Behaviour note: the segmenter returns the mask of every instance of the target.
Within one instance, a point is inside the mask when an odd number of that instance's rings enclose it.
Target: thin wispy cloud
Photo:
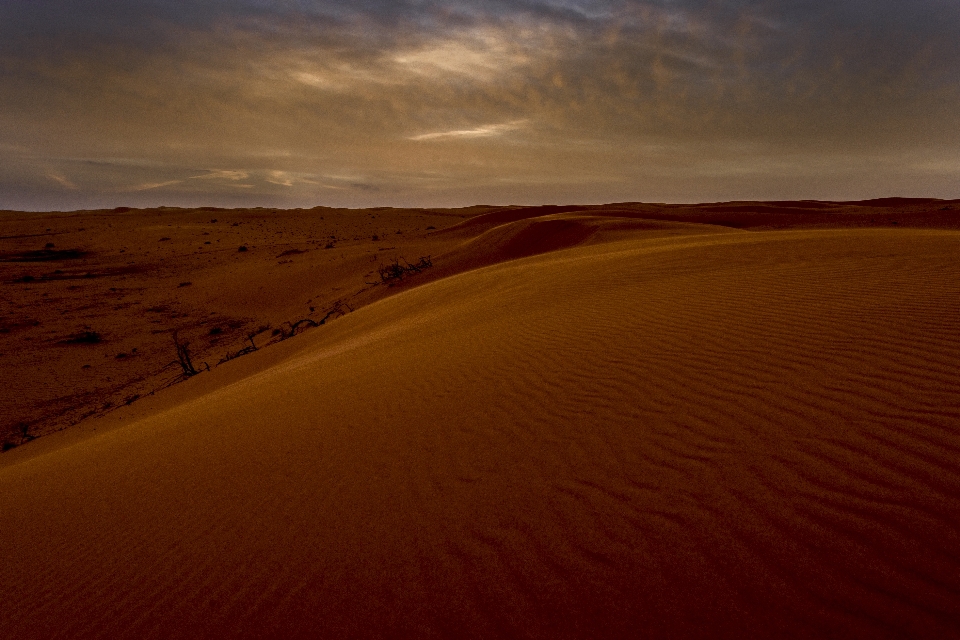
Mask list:
[[[467,139],[500,137],[504,135],[521,129],[526,123],[526,120],[507,123],[482,125],[474,128],[440,131],[420,134],[408,137],[411,141],[434,141],[456,139]]]
[[[300,185],[310,185],[317,186],[322,184],[311,174],[307,174],[278,170],[271,170],[266,173],[264,180],[268,183],[291,188]]]
[[[193,176],[189,179],[212,180],[226,180],[235,181],[244,180],[249,177],[249,173],[245,171],[233,170],[214,170],[207,173]]]
[[[266,180],[267,182],[286,187],[292,187],[295,183],[294,179],[285,172],[281,171],[270,171]]]
[[[75,190],[79,187],[63,175],[58,173],[57,173],[51,172],[46,174],[48,178],[66,189]]]
[[[168,180],[170,181],[157,182],[153,182],[136,185],[120,190],[123,191],[136,192],[156,190],[183,183],[183,180]]]
[[[534,56],[541,57],[547,55],[548,40],[535,33],[522,33],[518,30],[489,27],[482,29],[475,29],[434,40],[429,40],[415,49],[400,51],[392,55],[392,61],[404,70],[427,77],[444,77],[452,75],[481,79],[490,79],[532,63]]]
[[[231,183],[249,178],[249,173],[244,171],[230,170],[211,170],[206,173],[192,176],[182,179],[175,179],[143,183],[121,188],[120,192],[138,192],[158,190],[179,185],[183,185],[188,184],[187,180],[201,180],[224,181]],[[242,186],[249,188],[255,186],[251,184],[239,185],[232,184],[231,186]]]

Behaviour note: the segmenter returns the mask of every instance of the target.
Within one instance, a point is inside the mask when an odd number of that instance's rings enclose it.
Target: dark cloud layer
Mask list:
[[[63,208],[133,204],[363,205],[759,198],[852,198],[886,195],[960,196],[960,6],[954,0],[874,1],[571,0],[450,2],[206,1],[49,0],[37,4],[0,0],[0,208]]]

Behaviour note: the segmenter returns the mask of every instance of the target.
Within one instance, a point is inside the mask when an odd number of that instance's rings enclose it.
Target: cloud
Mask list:
[[[291,187],[295,184],[295,180],[287,172],[274,170],[269,172],[266,181],[270,183],[286,187]]]
[[[245,171],[233,170],[211,170],[207,173],[193,176],[189,179],[214,180],[226,180],[237,181],[246,179],[249,177],[249,173]]]
[[[417,141],[431,141],[449,139],[464,139],[498,137],[502,136],[507,133],[515,131],[523,127],[527,121],[515,121],[506,123],[484,125],[470,129],[441,131],[421,134],[409,137],[410,140]]]
[[[489,26],[481,29],[473,29],[448,35],[442,38],[427,41],[415,48],[399,51],[391,55],[391,60],[405,70],[426,77],[457,75],[473,78],[489,79],[529,64],[535,55],[543,56],[548,53],[544,49],[545,43],[543,38],[536,38],[537,34],[527,33],[525,40],[517,37],[522,34]]]
[[[137,192],[155,190],[174,185],[183,183],[183,180],[169,180],[170,181],[144,183],[122,189],[119,191]]]
[[[815,176],[836,176],[841,156],[866,185],[877,173],[872,158],[885,157],[884,171],[908,186],[947,185],[942,161],[896,166],[902,156],[960,157],[960,49],[956,45],[960,16],[955,0],[767,0],[763,2],[699,0],[389,0],[265,2],[261,0],[47,0],[0,4],[0,195],[72,185],[78,197],[87,193],[193,194],[211,198],[249,198],[340,197],[398,198],[427,203],[439,192],[477,194],[504,184],[516,185],[502,197],[554,198],[558,192],[547,184],[648,185],[637,177],[657,175],[656,184],[706,184],[723,173],[748,192],[776,171],[804,176],[812,197],[821,189]],[[664,199],[648,186],[635,186],[634,196]],[[522,139],[524,145],[446,143]]]
[[[318,177],[310,174],[277,170],[271,170],[266,173],[265,182],[290,188],[299,185],[306,185],[321,186],[321,182],[318,181]]]
[[[73,190],[77,190],[78,188],[74,183],[61,174],[53,172],[47,173],[47,177],[63,187],[67,189]]]

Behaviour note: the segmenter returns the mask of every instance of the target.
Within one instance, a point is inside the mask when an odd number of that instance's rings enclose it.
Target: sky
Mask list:
[[[894,196],[960,198],[960,0],[536,0],[502,1],[360,0],[345,2],[318,0],[0,0],[0,209],[61,210],[122,206],[466,206],[476,204],[562,204],[634,201],[689,202],[766,199],[854,199]]]

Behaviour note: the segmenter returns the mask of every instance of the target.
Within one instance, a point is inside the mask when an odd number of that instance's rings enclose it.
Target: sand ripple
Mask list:
[[[303,340],[304,350],[286,362],[121,430],[0,471],[0,580],[7,637],[627,637],[958,637],[960,625],[960,235],[950,232],[865,230],[717,234],[575,248],[454,276],[372,305]]]

